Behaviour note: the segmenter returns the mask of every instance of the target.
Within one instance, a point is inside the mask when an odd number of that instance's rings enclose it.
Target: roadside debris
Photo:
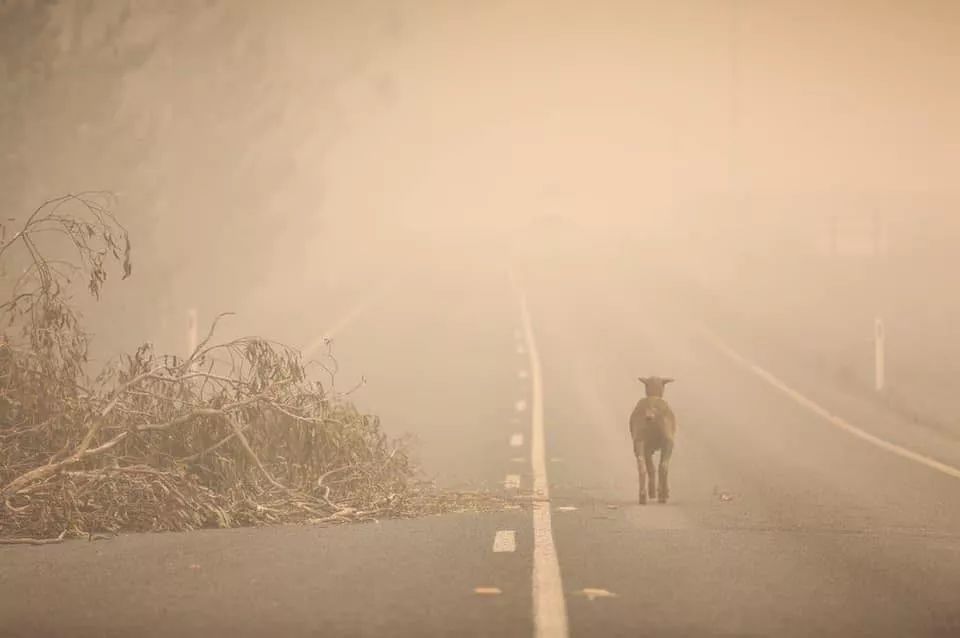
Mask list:
[[[578,595],[586,596],[588,600],[593,601],[599,598],[615,598],[620,596],[605,589],[597,588],[586,588],[577,592]]]
[[[87,193],[51,200],[32,213],[15,233],[0,232],[0,261],[30,264],[0,304],[0,538],[10,543],[47,544],[69,538],[92,538],[121,532],[174,531],[300,522],[331,524],[448,512],[499,510],[510,501],[498,494],[444,490],[419,478],[404,441],[390,440],[382,430],[378,417],[358,411],[347,392],[334,391],[337,365],[330,342],[316,361],[304,361],[301,351],[254,335],[218,343],[214,339],[219,321],[232,313],[220,314],[186,357],[157,352],[149,342],[111,362],[92,380],[87,373],[90,338],[70,300],[74,281],[85,276],[88,290],[98,299],[112,262],[125,280],[132,272],[128,234],[109,210],[113,198],[103,193]],[[70,245],[78,263],[71,265],[45,253],[49,236]]]
[[[733,496],[727,492],[722,490],[716,485],[713,488],[713,496],[717,498],[722,502],[729,502],[733,500]]]

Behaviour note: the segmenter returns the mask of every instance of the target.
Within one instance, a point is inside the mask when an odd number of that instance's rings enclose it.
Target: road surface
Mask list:
[[[734,358],[702,332],[706,319],[635,290],[615,273],[527,268],[518,271],[534,340],[528,340],[516,293],[504,269],[468,261],[392,286],[337,333],[341,390],[365,375],[369,383],[355,395],[360,404],[380,414],[392,433],[411,432],[425,470],[447,486],[532,489],[537,478],[535,416],[541,407],[545,448],[541,457],[550,498],[536,517],[527,509],[490,514],[462,514],[332,528],[290,527],[147,535],[43,547],[0,547],[0,636],[583,636],[958,636],[960,627],[960,480],[948,471],[960,465],[960,444],[839,395],[777,360],[755,361],[744,340],[730,346],[747,361]],[[653,373],[677,378],[667,391],[681,426],[672,468],[673,500],[639,507],[626,419],[642,388],[635,378]],[[855,435],[801,401],[809,395],[820,407],[894,448]],[[766,370],[790,385],[793,395],[771,384]],[[542,404],[538,405],[533,382],[542,383]],[[706,326],[722,337],[723,326]],[[941,461],[940,470],[921,460]]]

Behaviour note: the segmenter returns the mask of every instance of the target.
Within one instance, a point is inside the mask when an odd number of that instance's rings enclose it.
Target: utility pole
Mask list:
[[[727,194],[725,215],[729,225],[738,227],[743,214],[738,175],[738,151],[740,120],[739,80],[740,72],[739,13],[739,0],[727,0],[727,64],[728,86],[727,94],[728,102],[728,141],[726,175]],[[746,247],[738,243],[736,247],[738,258],[738,269],[743,267],[744,260],[748,258],[746,254]]]
[[[739,135],[740,115],[739,89],[740,75],[740,54],[739,31],[740,13],[739,0],[729,0],[728,11],[728,80],[729,84],[728,93],[728,132],[729,136],[728,159],[728,187],[732,195],[738,189],[737,171],[737,147]]]

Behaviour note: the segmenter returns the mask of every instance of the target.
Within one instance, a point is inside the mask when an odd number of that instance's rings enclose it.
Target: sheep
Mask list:
[[[639,504],[646,505],[648,492],[651,497],[655,495],[660,503],[666,503],[669,497],[668,473],[677,429],[676,418],[670,406],[663,398],[664,386],[675,379],[654,377],[638,378],[645,386],[646,396],[638,401],[630,417],[630,431],[633,442],[639,478]],[[653,455],[658,449],[660,453],[658,469],[654,467]]]

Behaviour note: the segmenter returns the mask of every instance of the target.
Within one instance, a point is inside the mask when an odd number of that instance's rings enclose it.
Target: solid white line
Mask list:
[[[510,446],[515,447],[521,447],[523,444],[523,433],[516,433],[511,436],[510,441]]]
[[[501,530],[496,532],[493,544],[493,552],[497,553],[508,552],[515,552],[516,548],[516,532],[513,530]]]
[[[710,342],[723,353],[745,368],[756,374],[772,386],[785,394],[799,404],[838,428],[873,445],[952,477],[960,479],[960,469],[928,457],[869,433],[838,416],[832,414],[818,404],[788,386],[774,375],[747,359],[710,332],[702,330]]]
[[[515,474],[509,474],[505,476],[504,484],[505,488],[510,489],[519,489],[520,485],[520,476]]]
[[[533,489],[536,500],[533,504],[533,526],[534,544],[533,569],[534,637],[539,638],[565,638],[569,635],[567,615],[560,568],[553,538],[545,450],[543,408],[543,391],[541,366],[525,296],[511,273],[511,280],[519,300],[523,330],[528,352],[532,391],[531,446],[531,461],[533,476]]]

